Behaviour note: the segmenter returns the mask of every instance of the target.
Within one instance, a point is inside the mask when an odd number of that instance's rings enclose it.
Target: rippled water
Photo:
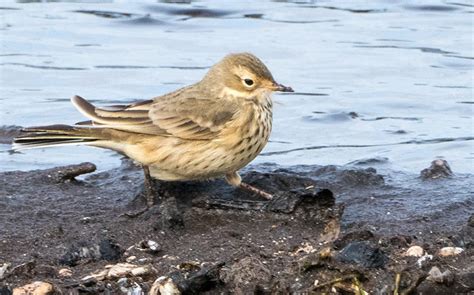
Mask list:
[[[66,1],[58,3],[30,3],[42,1],[3,1],[0,5],[0,82],[0,125],[41,125],[53,123],[73,123],[84,119],[69,102],[69,97],[77,93],[101,105],[121,103],[154,97],[199,80],[210,66],[229,52],[249,51],[257,55],[268,65],[277,81],[292,86],[297,93],[274,96],[276,102],[273,132],[270,143],[254,163],[273,162],[284,165],[303,164],[331,164],[342,165],[363,159],[376,159],[370,164],[381,169],[391,169],[417,173],[435,158],[447,158],[454,172],[471,173],[474,162],[473,83],[473,6],[471,1],[454,0],[450,1],[403,1],[317,1],[271,2],[237,1],[231,2],[207,1],[178,4],[149,2],[136,4],[131,1]],[[119,156],[112,152],[84,147],[33,150],[20,153],[8,153],[9,145],[1,145],[1,170],[31,169],[90,160],[98,164],[101,170],[118,165]]]

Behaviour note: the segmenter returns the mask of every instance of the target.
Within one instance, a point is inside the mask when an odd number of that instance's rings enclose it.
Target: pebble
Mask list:
[[[23,287],[14,288],[13,291],[12,295],[46,295],[53,294],[54,290],[54,288],[52,284],[46,282],[38,281],[33,282],[33,283],[22,286]]]
[[[448,285],[454,280],[454,276],[452,272],[449,270],[443,271],[442,273],[438,267],[434,266],[435,267],[432,267],[428,274],[427,280],[429,280],[438,283],[444,283]]]
[[[58,275],[61,277],[66,278],[66,277],[70,277],[72,276],[72,272],[71,270],[67,268],[63,268],[58,271]]]
[[[148,240],[147,243],[147,245],[151,251],[155,252],[161,250],[161,249],[160,245],[156,242],[151,240]]]
[[[4,263],[0,268],[0,279],[1,281],[4,277],[7,271],[7,269],[12,265],[9,263]]]
[[[153,260],[150,258],[144,257],[146,258],[142,258],[138,259],[138,262],[142,264],[151,262]]]
[[[383,267],[388,260],[387,256],[383,253],[380,249],[369,242],[361,241],[357,241],[350,243],[341,250],[339,254],[336,255],[336,260],[341,262],[355,264],[363,267],[370,268],[378,268]]]
[[[464,250],[463,248],[457,247],[445,247],[441,249],[438,251],[439,256],[445,257],[450,256],[455,256],[461,254]]]
[[[137,258],[136,256],[130,256],[126,258],[126,261],[130,263],[131,262],[135,261]]]
[[[64,265],[71,266],[76,266],[82,262],[89,261],[98,261],[102,260],[111,261],[118,261],[122,256],[123,251],[120,245],[111,240],[106,238],[96,242],[79,240],[72,244],[69,248],[59,260],[59,263]]]
[[[419,268],[422,268],[424,262],[430,260],[434,259],[433,258],[433,255],[430,255],[426,254],[424,255],[417,260],[417,265],[418,263]]]
[[[439,268],[435,266],[433,267],[432,267],[428,274],[429,275],[427,278],[427,279],[435,282],[441,283],[443,282],[442,275],[442,274]]]
[[[181,293],[177,286],[173,281],[171,278],[164,276],[157,278],[154,282],[151,288],[150,287],[149,295],[158,295],[162,294],[171,295],[177,295],[181,294]]]
[[[134,268],[130,271],[132,276],[143,276],[148,274],[152,272],[153,270],[151,265],[145,265],[147,266],[142,266]]]
[[[418,257],[422,257],[424,253],[424,249],[422,247],[418,246],[414,245],[416,246],[412,246],[408,249],[407,250],[404,255],[407,256]]]
[[[447,161],[442,159],[437,159],[433,161],[432,160],[430,167],[423,169],[420,173],[421,178],[426,179],[434,179],[445,178],[453,175],[453,173]]]
[[[137,250],[143,251],[151,253],[156,253],[160,251],[161,251],[161,247],[156,241],[150,240],[144,240],[140,242],[139,242],[136,247]]]

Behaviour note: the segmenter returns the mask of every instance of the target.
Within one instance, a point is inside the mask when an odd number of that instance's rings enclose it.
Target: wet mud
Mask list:
[[[130,217],[126,215],[145,207],[142,186],[143,178],[141,170],[124,158],[119,168],[87,175],[95,170],[95,164],[89,163],[26,172],[14,171],[0,173],[0,235],[2,239],[0,246],[0,288],[5,295],[14,288],[36,281],[42,281],[52,285],[56,294],[106,294],[152,292],[169,288],[186,294],[225,292],[242,294],[257,293],[261,294],[299,292],[354,294],[363,291],[379,294],[448,294],[453,291],[464,295],[474,291],[472,262],[474,224],[472,199],[466,198],[457,205],[428,202],[434,195],[426,189],[434,185],[443,193],[448,193],[457,182],[453,173],[447,174],[442,161],[435,161],[419,175],[411,176],[426,186],[403,187],[391,184],[387,176],[378,174],[374,168],[364,166],[378,161],[361,161],[357,168],[329,166],[302,166],[284,167],[268,164],[259,165],[243,173],[244,181],[272,193],[275,199],[266,201],[231,187],[223,181],[166,183],[157,181],[158,204],[138,216]],[[397,211],[400,206],[416,206],[413,197],[426,206],[422,209]],[[423,252],[420,257],[407,255],[411,246],[420,246]],[[439,217],[439,210],[444,210],[448,216]]]

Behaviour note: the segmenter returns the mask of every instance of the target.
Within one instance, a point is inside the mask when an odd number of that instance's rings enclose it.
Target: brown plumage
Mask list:
[[[124,154],[148,168],[152,177],[168,181],[209,179],[224,176],[230,184],[248,189],[270,198],[268,194],[241,182],[238,170],[244,167],[258,155],[268,141],[272,125],[272,101],[270,95],[272,91],[292,91],[292,89],[276,83],[267,67],[254,55],[247,53],[229,55],[212,67],[200,82],[152,99],[128,105],[97,108],[79,96],[72,97],[72,102],[80,112],[90,119],[72,126],[62,125],[25,128],[23,134],[14,140],[14,149],[31,148],[69,144],[82,144],[111,149]]]

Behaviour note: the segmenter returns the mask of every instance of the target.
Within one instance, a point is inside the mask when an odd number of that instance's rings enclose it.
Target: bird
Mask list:
[[[293,93],[293,89],[276,82],[266,65],[255,55],[245,52],[229,54],[210,68],[199,82],[154,98],[125,105],[115,105],[103,107],[96,107],[80,96],[72,96],[71,103],[89,120],[70,125],[60,124],[25,128],[13,141],[13,149],[17,150],[67,145],[84,145],[114,150],[130,158],[143,167],[148,206],[153,206],[155,192],[152,183],[155,179],[166,181],[206,180],[224,177],[230,185],[249,191],[267,199],[272,199],[272,195],[242,181],[238,171],[251,162],[262,150],[268,142],[272,127],[272,101],[271,94],[276,91]]]

